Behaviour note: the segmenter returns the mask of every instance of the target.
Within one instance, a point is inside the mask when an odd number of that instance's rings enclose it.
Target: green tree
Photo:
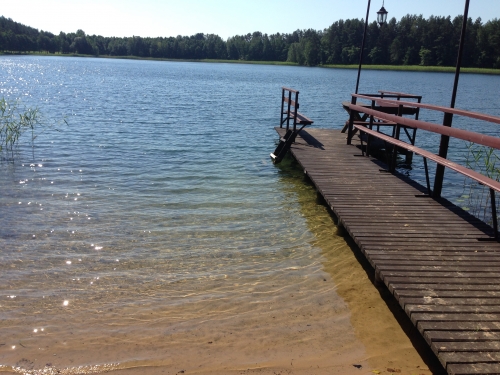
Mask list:
[[[319,35],[314,29],[310,29],[304,32],[303,40],[302,44],[304,44],[302,48],[304,56],[304,64],[310,66],[314,66],[318,65],[321,61],[321,41]]]
[[[382,49],[378,47],[374,47],[369,53],[368,56],[372,64],[383,64],[384,62],[384,58]]]
[[[297,63],[300,65],[304,65],[305,60],[304,56],[304,52],[300,43],[296,42],[291,44],[288,51],[288,55],[287,62]]]
[[[88,42],[85,36],[81,37],[82,36],[78,36],[74,38],[73,42],[70,46],[70,50],[78,54],[86,54],[90,55],[93,54],[93,49],[91,45]]]
[[[432,53],[430,50],[426,49],[423,47],[422,46],[419,52],[420,60],[420,65],[425,66],[430,66],[431,64]]]

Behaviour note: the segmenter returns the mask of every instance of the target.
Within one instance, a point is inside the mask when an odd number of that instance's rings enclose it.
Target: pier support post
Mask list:
[[[364,31],[361,48],[360,55],[358,70],[357,76],[357,80],[356,84],[355,93],[358,94],[359,85],[361,69],[362,65],[366,35],[368,26],[368,22],[370,6],[371,0],[368,0],[367,10],[366,15]]]
[[[454,108],[455,104],[457,91],[461,65],[466,33],[468,16],[469,4],[470,0],[466,0],[465,5],[461,35],[456,68],[454,84],[450,108]],[[440,198],[441,196],[444,176],[444,166],[438,164],[436,168],[436,172],[434,184],[433,195],[434,198]],[[441,140],[439,150],[439,157],[447,158],[447,154],[449,142],[449,136],[441,136]],[[445,113],[442,125],[451,127],[453,118],[453,114]]]

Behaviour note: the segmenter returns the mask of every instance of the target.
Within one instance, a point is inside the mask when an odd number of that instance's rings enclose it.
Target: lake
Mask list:
[[[46,129],[36,137],[34,151],[25,137],[11,159],[0,162],[0,370],[30,373],[99,373],[109,370],[131,370],[139,368],[206,373],[262,367],[283,369],[302,356],[293,373],[308,373],[314,359],[347,374],[355,361],[368,361],[371,346],[355,323],[357,307],[340,276],[344,270],[366,277],[324,207],[317,203],[315,190],[305,182],[301,172],[290,159],[275,167],[269,159],[277,138],[274,128],[279,122],[281,87],[286,86],[300,90],[301,111],[315,121],[314,126],[340,130],[348,116],[340,104],[354,91],[356,71],[302,67],[23,56],[0,56],[0,97],[40,109]],[[360,92],[375,92],[380,89],[421,94],[425,103],[450,105],[453,73],[362,71]],[[499,76],[462,75],[456,107],[500,116],[498,99]],[[452,201],[462,196],[461,179],[451,180],[444,189]],[[422,165],[417,159],[409,175],[423,183]],[[452,158],[463,159],[464,144],[452,144]],[[417,143],[436,148],[435,140],[417,136]],[[481,127],[485,133],[499,135],[495,127]],[[402,334],[398,345],[407,351],[409,346]],[[458,121],[455,126],[469,128],[476,125]],[[386,309],[384,302],[372,302],[377,309]],[[363,288],[371,289],[368,279]],[[330,353],[343,356],[341,361]]]

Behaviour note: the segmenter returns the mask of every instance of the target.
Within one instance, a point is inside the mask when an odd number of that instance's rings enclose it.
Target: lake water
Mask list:
[[[317,243],[320,237],[332,249],[346,244],[336,233],[327,211],[316,203],[315,193],[289,161],[275,167],[268,158],[277,138],[273,127],[279,123],[281,85],[300,89],[301,110],[319,127],[340,129],[347,118],[340,104],[354,90],[356,71],[276,66],[18,56],[0,59],[0,97],[40,109],[49,128],[35,140],[34,156],[25,138],[11,161],[0,162],[0,366],[5,370],[57,368],[64,373],[89,373],[138,366],[167,366],[173,359],[167,354],[178,346],[203,363],[211,362],[191,342],[214,343],[234,333],[238,337],[225,349],[246,352],[241,339],[272,340],[276,333],[267,331],[265,321],[284,316],[294,309],[315,305],[314,311],[323,311],[323,324],[348,317],[348,311],[324,265],[331,255]],[[424,102],[449,106],[453,74],[363,71],[360,92],[375,92],[380,89],[422,94]],[[500,76],[462,75],[456,106],[499,116],[498,96]],[[257,350],[244,358],[253,364],[263,360]],[[424,181],[418,161],[410,172],[416,179]],[[454,184],[446,187],[455,199],[462,193]],[[463,145],[456,144],[453,156],[463,158]],[[498,135],[493,126],[481,130]],[[321,308],[326,300],[331,301],[327,311]],[[418,142],[435,142],[423,136]],[[459,121],[456,126],[473,126]],[[293,303],[284,299],[295,295]]]

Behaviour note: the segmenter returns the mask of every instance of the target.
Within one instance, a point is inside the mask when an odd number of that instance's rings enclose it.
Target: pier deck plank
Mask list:
[[[500,374],[500,243],[491,240],[492,228],[445,200],[438,202],[426,196],[426,188],[402,175],[387,173],[385,165],[374,158],[362,156],[357,144],[347,145],[345,135],[336,130],[320,129],[308,129],[301,132],[290,150],[345,229],[353,239],[374,269],[379,280],[384,283],[439,359],[449,374]],[[284,129],[276,128],[281,137]]]

